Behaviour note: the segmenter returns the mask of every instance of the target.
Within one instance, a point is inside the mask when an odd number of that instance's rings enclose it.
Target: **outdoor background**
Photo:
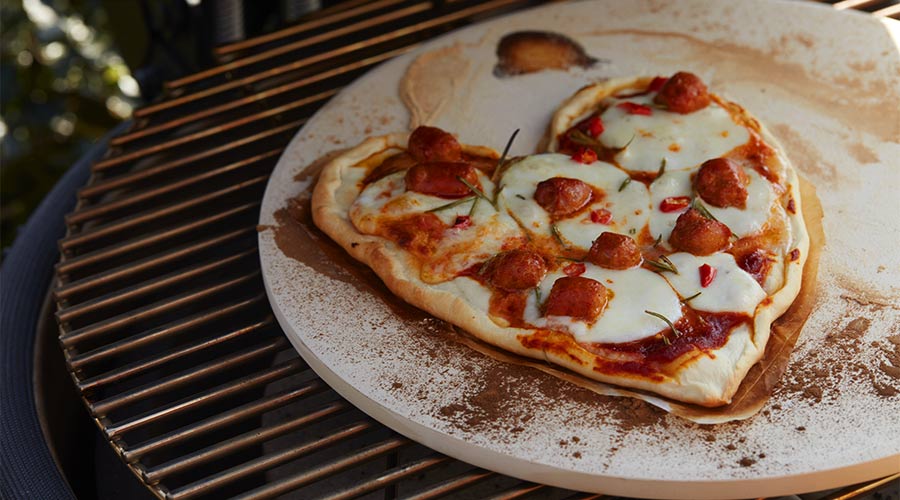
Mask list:
[[[0,40],[3,49],[0,64],[0,238],[4,249],[14,241],[17,230],[61,175],[99,138],[121,121],[129,118],[134,108],[158,95],[163,81],[212,65],[211,50],[216,44],[271,31],[294,21],[305,12],[334,2],[307,0],[0,0]]]

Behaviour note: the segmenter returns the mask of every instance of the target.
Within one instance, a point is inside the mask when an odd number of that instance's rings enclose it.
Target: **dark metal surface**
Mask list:
[[[422,41],[464,25],[540,2],[517,0],[423,2],[396,0],[347,1],[307,17],[298,24],[268,35],[218,48],[219,66],[165,84],[166,97],[137,111],[133,128],[112,140],[107,156],[93,165],[91,182],[79,191],[77,208],[66,219],[68,233],[59,243],[61,254],[55,291],[60,340],[71,375],[99,429],[138,478],[159,498],[392,498],[483,497],[600,498],[516,480],[442,456],[383,427],[340,398],[316,377],[290,346],[274,320],[260,279],[255,226],[265,183],[281,151],[305,120],[345,85],[376,64],[414,48]],[[868,493],[865,485],[849,491],[847,498]]]

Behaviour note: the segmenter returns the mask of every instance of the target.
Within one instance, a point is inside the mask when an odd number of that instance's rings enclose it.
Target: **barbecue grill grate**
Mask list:
[[[466,1],[350,0],[313,14],[297,25],[260,37],[217,48],[218,66],[165,84],[166,97],[136,111],[133,129],[113,139],[106,157],[93,165],[90,183],[79,191],[77,209],[66,218],[69,233],[61,240],[55,292],[61,343],[71,375],[93,417],[118,454],[157,497],[176,499],[215,498],[325,497],[334,499],[364,496],[390,498],[485,497],[600,498],[505,477],[449,458],[394,433],[357,410],[320,381],[292,349],[272,316],[260,277],[255,228],[265,183],[283,148],[307,118],[343,87],[376,64],[411,50],[427,39],[464,25],[542,2],[519,0]],[[897,3],[844,0],[835,7],[862,8],[887,16],[900,16]],[[836,492],[833,498],[854,498],[895,480],[897,476]]]

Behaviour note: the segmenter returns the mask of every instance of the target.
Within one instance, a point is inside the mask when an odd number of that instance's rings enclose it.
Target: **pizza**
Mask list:
[[[712,93],[697,76],[683,71],[669,77],[646,77],[610,80],[584,87],[559,107],[550,124],[544,152],[510,159],[487,147],[462,145],[448,132],[425,125],[407,133],[370,138],[326,164],[312,195],[313,221],[355,258],[372,268],[396,296],[503,350],[554,364],[591,379],[711,408],[728,404],[750,367],[763,356],[772,321],[782,315],[798,294],[809,242],[802,216],[798,177],[771,135],[743,108]]]

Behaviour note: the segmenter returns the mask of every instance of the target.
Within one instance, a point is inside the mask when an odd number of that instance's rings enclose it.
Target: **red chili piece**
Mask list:
[[[591,212],[590,217],[592,222],[607,225],[612,221],[612,215],[610,211],[606,209],[599,209]]]
[[[699,267],[699,271],[701,287],[705,288],[709,286],[715,278],[717,274],[717,269],[705,263]]]
[[[799,259],[800,255],[800,250],[798,249],[793,249],[790,253],[790,259],[791,261],[795,261]]]
[[[582,148],[570,156],[573,160],[583,164],[590,164],[597,161],[598,157],[595,151],[589,148]]]
[[[461,216],[457,216],[454,223],[452,227],[456,229],[466,229],[472,225],[471,217],[466,215]]]
[[[662,212],[667,213],[675,212],[686,208],[690,203],[691,199],[687,196],[678,196],[676,197],[668,197],[661,201],[659,208]]]
[[[668,80],[668,77],[656,76],[651,82],[648,87],[649,91],[657,92],[663,87]]]
[[[617,104],[617,108],[618,107],[626,111],[628,114],[650,116],[652,113],[652,109],[648,106],[635,103],[631,102],[624,102]]]
[[[586,271],[586,267],[584,263],[577,262],[575,263],[571,263],[567,265],[563,268],[563,272],[568,276],[572,277],[579,276]]]
[[[603,122],[599,116],[593,116],[588,119],[585,128],[587,133],[591,136],[595,138],[602,134],[605,129]]]

